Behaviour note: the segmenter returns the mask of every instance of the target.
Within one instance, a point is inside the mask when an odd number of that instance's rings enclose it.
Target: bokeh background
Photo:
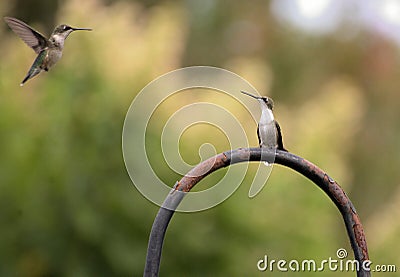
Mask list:
[[[158,1],[75,0],[0,1],[0,15],[20,18],[47,35],[60,23],[93,28],[93,33],[75,32],[67,40],[63,59],[49,72],[37,76],[21,88],[19,84],[36,55],[3,23],[0,31],[0,276],[140,276],[143,271],[149,232],[158,207],[144,198],[133,186],[124,166],[121,145],[121,136],[125,115],[136,94],[148,83],[160,75],[181,67],[196,65],[207,65],[225,68],[244,77],[262,93],[275,99],[275,115],[283,128],[285,145],[291,151],[317,164],[339,182],[355,205],[365,228],[371,259],[375,264],[396,264],[399,271],[400,221],[400,111],[399,107],[400,65],[400,0],[330,0],[218,1],[214,0]],[[250,171],[240,188],[225,202],[212,209],[196,213],[179,213],[174,216],[167,233],[160,271],[162,276],[196,275],[231,276],[258,276],[256,262],[267,254],[272,259],[314,259],[318,261],[335,256],[337,248],[345,248],[352,255],[340,214],[326,196],[310,182],[289,169],[275,166],[267,186],[255,199],[248,199],[247,194],[252,176]],[[230,106],[248,129],[250,144],[257,145],[254,120],[227,96],[210,92],[195,91],[188,97],[174,97],[157,111],[161,123],[177,108],[196,101],[211,101]],[[205,142],[213,144],[217,152],[229,150],[229,141],[219,129],[204,125],[191,127],[182,136],[182,156],[193,165],[200,161],[197,147]],[[180,176],[169,169],[159,156],[159,125],[148,129],[148,149],[153,149],[152,163],[161,179],[172,186]],[[209,186],[221,178],[221,173],[204,179],[199,185]],[[351,273],[324,272],[324,276],[355,276]],[[280,276],[284,274],[275,271],[269,275]],[[396,276],[378,273],[373,276]]]

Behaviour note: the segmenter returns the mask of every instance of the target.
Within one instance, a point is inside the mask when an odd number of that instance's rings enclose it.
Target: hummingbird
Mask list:
[[[22,21],[12,17],[4,17],[5,21],[12,30],[30,47],[35,51],[38,55],[33,63],[26,76],[23,80],[20,85],[23,86],[25,82],[32,78],[44,70],[47,71],[61,58],[64,46],[64,42],[68,35],[74,31],[83,30],[90,31],[93,29],[87,28],[76,28],[63,24],[56,27],[48,40],[44,36]]]
[[[264,147],[270,148],[274,148],[288,152],[283,145],[283,141],[282,137],[281,130],[279,123],[275,120],[272,112],[274,107],[274,104],[272,99],[268,97],[262,97],[256,96],[244,91],[240,92],[244,94],[252,97],[258,100],[261,106],[261,111],[262,111],[260,120],[258,124],[257,132],[260,149]]]

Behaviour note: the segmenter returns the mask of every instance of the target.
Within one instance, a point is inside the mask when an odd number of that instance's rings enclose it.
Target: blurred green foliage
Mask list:
[[[54,27],[47,24],[67,23],[79,27],[93,27],[92,33],[74,33],[68,38],[63,58],[50,72],[40,74],[20,89],[19,84],[34,58],[34,53],[3,24],[0,33],[0,276],[137,276],[142,274],[149,232],[158,208],[143,197],[133,186],[125,170],[121,147],[121,135],[125,114],[136,94],[149,82],[168,71],[191,65],[212,65],[228,69],[246,78],[262,93],[273,97],[276,103],[275,115],[282,125],[285,145],[288,149],[320,166],[339,182],[353,201],[364,223],[371,259],[376,263],[400,263],[397,253],[399,242],[400,172],[400,134],[399,83],[400,67],[398,46],[366,30],[349,39],[339,39],[336,34],[319,37],[307,35],[280,24],[270,14],[267,2],[224,1],[131,1],[69,0],[65,1],[3,1],[0,6],[3,15],[18,16],[46,34]],[[256,262],[266,254],[276,259],[325,259],[335,256],[336,250],[342,247],[351,250],[340,215],[324,194],[306,179],[276,165],[265,189],[254,200],[247,197],[252,170],[240,188],[224,203],[204,212],[174,215],[167,233],[161,267],[161,276],[193,275],[234,276],[257,276]],[[205,141],[216,145],[217,152],[227,150],[230,146],[219,130],[198,128],[182,135],[182,156],[194,165],[198,160],[198,147]],[[179,176],[171,172],[155,153],[151,161],[159,169],[160,178],[172,186]],[[255,122],[238,106],[235,111],[253,133],[248,139],[256,146]],[[199,94],[175,102],[176,106],[213,98]],[[157,126],[149,134],[149,149],[159,149]],[[204,187],[217,181],[221,176],[216,174],[203,180]],[[212,101],[236,105],[220,94]],[[255,31],[241,30],[239,22],[248,22]],[[53,14],[31,8],[46,6]],[[160,118],[166,119],[169,114],[159,110]],[[323,276],[339,276],[328,272]],[[166,110],[175,106],[167,103]]]

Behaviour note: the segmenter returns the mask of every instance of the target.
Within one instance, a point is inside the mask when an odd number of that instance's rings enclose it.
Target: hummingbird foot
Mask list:
[[[268,167],[272,166],[272,163],[270,163],[266,161],[265,160],[264,165]]]

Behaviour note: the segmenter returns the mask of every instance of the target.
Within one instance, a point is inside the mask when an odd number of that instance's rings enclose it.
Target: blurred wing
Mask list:
[[[46,47],[47,47],[47,39],[42,35],[30,27],[30,26],[23,22],[15,18],[9,17],[5,17],[4,19],[5,21],[9,26],[22,40],[38,54]]]

